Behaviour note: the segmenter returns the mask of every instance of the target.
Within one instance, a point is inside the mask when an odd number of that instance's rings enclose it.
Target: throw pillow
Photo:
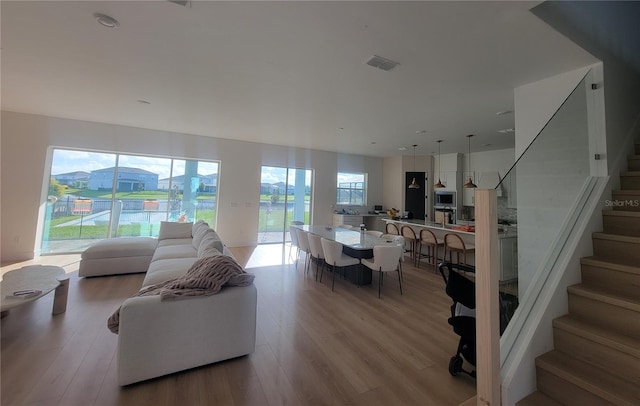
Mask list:
[[[162,221],[160,227],[158,238],[159,240],[168,239],[191,238],[192,228],[193,222],[186,223],[170,222]]]

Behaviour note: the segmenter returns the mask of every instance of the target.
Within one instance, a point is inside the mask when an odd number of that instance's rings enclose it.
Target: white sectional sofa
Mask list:
[[[161,301],[160,296],[137,296],[126,299],[120,309],[117,357],[118,361],[118,381],[121,386],[191,368],[248,354],[255,350],[257,293],[255,285],[239,287],[226,287],[214,295],[171,301]],[[149,262],[142,288],[164,282],[184,275],[194,262],[200,258],[216,255],[232,255],[224,245],[217,234],[203,222],[193,223],[163,223]],[[91,267],[96,266],[105,274],[127,273],[126,258],[131,258],[132,272],[139,272],[140,260],[148,253],[143,250],[151,245],[146,237],[133,237],[124,242],[118,240],[113,246],[115,251],[108,251],[108,242],[120,239],[106,240],[88,249],[83,254],[80,268],[83,272],[82,276],[98,276],[99,272]],[[115,259],[116,272],[109,265],[109,258]],[[119,256],[118,249],[125,251],[124,256]]]

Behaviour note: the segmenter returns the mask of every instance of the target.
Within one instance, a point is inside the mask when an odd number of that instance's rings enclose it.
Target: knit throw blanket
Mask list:
[[[167,301],[212,295],[218,293],[223,286],[247,286],[253,283],[255,275],[247,273],[241,267],[233,258],[226,255],[217,255],[198,259],[183,276],[141,289],[134,297],[160,295],[161,301]],[[120,307],[108,319],[107,325],[110,331],[117,334],[119,330],[119,319]]]

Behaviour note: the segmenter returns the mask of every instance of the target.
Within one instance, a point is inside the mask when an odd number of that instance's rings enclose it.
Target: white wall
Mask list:
[[[414,164],[414,158],[412,154],[411,156],[396,156],[384,158],[383,169],[383,205],[385,209],[395,208],[403,212],[406,192],[405,185],[405,172],[425,172],[427,179],[427,188],[425,196],[429,196],[432,189],[433,180],[431,175],[431,171],[433,166],[433,160],[431,156],[420,155],[415,157],[415,167]],[[429,214],[428,202],[425,211]]]
[[[257,242],[260,177],[262,165],[283,166],[315,169],[314,181],[313,222],[319,224],[331,223],[336,193],[337,171],[365,172],[369,174],[368,201],[373,202],[382,201],[383,159],[366,157],[199,136],[17,113],[2,111],[1,186],[1,261],[16,261],[34,257],[39,212],[44,205],[42,192],[45,182],[47,148],[51,146],[188,158],[221,161],[217,230],[229,246],[253,245]]]
[[[499,172],[500,176],[504,177],[508,170],[511,168],[515,161],[515,148],[508,148],[506,149],[477,152],[471,152],[471,171],[475,172],[476,180],[476,185],[479,181],[479,178],[483,172]],[[466,176],[468,176],[469,170],[469,153],[463,154],[462,161],[462,167],[461,169]],[[463,182],[466,182],[466,177],[463,177]]]

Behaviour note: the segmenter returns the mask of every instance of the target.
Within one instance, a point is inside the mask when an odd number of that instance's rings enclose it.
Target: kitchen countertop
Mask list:
[[[389,218],[382,220],[396,223],[419,226],[439,230],[475,236],[475,233],[461,230],[457,230],[453,227],[464,225],[474,225],[475,223],[471,221],[465,221],[460,224],[445,224],[444,226],[440,223],[430,221],[426,220],[408,219],[393,220]],[[517,226],[505,226],[499,225],[498,239],[511,238],[517,238]]]

